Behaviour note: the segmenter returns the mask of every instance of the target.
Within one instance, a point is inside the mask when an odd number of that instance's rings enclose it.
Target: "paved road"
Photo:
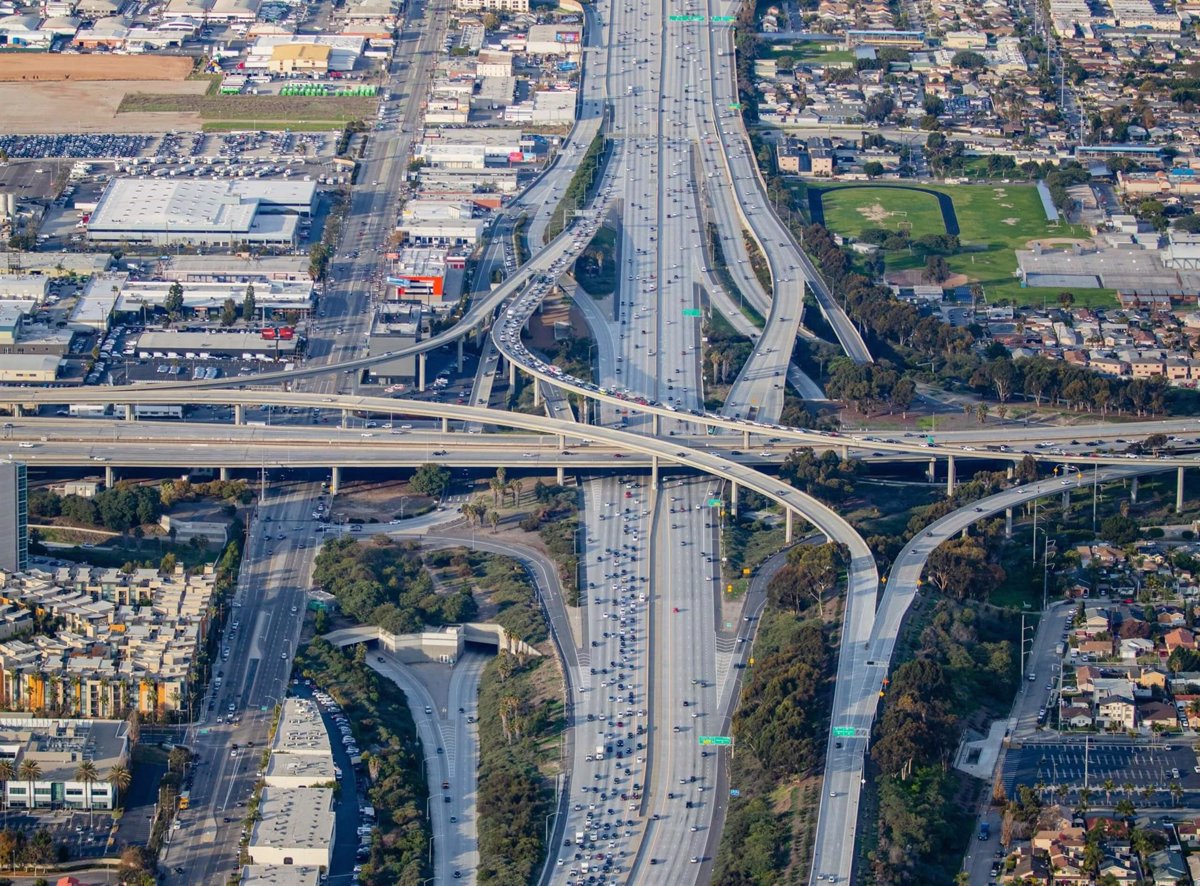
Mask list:
[[[884,678],[890,670],[894,649],[904,615],[918,592],[918,582],[929,554],[940,544],[976,522],[1035,498],[1061,494],[1064,488],[1060,480],[1050,479],[1009,489],[951,513],[930,525],[910,541],[895,559],[878,611],[874,611],[874,594],[859,603],[855,618],[848,617],[839,655],[838,673],[831,719],[831,729],[854,729],[853,737],[831,735],[827,751],[825,788],[822,792],[814,850],[813,883],[819,874],[850,877],[855,860],[853,835],[857,824],[864,760]],[[1113,468],[1098,472],[1101,482],[1137,474],[1138,468]]]

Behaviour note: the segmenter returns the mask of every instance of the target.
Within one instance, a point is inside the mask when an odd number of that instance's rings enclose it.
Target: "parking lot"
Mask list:
[[[1167,794],[1171,784],[1177,782],[1185,790],[1200,790],[1200,775],[1195,772],[1197,760],[1194,750],[1181,745],[1150,746],[1130,743],[1073,742],[1049,744],[1033,744],[1010,750],[1005,758],[1004,781],[1006,786],[1043,784],[1048,786],[1067,785],[1074,789],[1082,788],[1085,784],[1094,791],[1100,790],[1108,779],[1117,786],[1132,785],[1137,791],[1148,787]]]
[[[71,858],[101,857],[106,854],[108,837],[112,824],[111,816],[105,809],[92,812],[89,822],[89,813],[63,810],[26,812],[15,808],[7,813],[7,828],[22,831],[28,836],[43,829],[48,831],[56,844],[67,845]]]

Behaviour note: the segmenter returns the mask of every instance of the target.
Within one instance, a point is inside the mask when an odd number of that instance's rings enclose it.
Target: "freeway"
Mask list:
[[[1009,489],[971,504],[937,520],[911,539],[895,560],[886,587],[872,621],[847,619],[848,627],[842,638],[831,718],[832,733],[828,743],[825,770],[825,788],[822,792],[814,848],[811,881],[834,874],[841,882],[852,876],[855,859],[853,835],[856,829],[866,753],[884,679],[888,673],[904,616],[917,594],[926,559],[937,546],[977,522],[1035,498],[1056,495],[1077,486],[1119,479],[1153,471],[1154,467],[1115,467],[1099,470],[1095,478],[1077,477],[1073,480],[1047,479]],[[863,608],[874,608],[873,598]]]

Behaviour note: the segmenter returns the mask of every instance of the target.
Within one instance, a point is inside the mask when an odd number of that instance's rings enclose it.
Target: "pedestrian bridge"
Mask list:
[[[508,633],[501,625],[490,623],[465,623],[428,628],[421,632],[397,635],[376,626],[357,626],[333,631],[322,636],[326,641],[340,648],[360,644],[373,644],[396,656],[402,662],[411,663],[433,661],[452,664],[460,658],[467,643],[484,645],[519,656],[541,656],[539,652],[530,645]]]

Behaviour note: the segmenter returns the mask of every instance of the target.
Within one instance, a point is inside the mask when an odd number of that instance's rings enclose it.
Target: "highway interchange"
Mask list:
[[[229,869],[243,802],[256,779],[257,755],[231,746],[264,735],[270,709],[286,690],[318,536],[311,516],[321,492],[300,468],[443,462],[494,468],[498,442],[511,443],[512,467],[621,468],[630,475],[588,480],[583,489],[584,626],[578,648],[554,625],[575,695],[571,774],[548,860],[547,880],[568,883],[585,862],[609,871],[611,882],[676,884],[706,881],[719,835],[713,827],[725,753],[698,746],[699,734],[723,735],[736,702],[736,664],[754,627],[721,604],[716,499],[728,499],[730,482],[758,492],[808,521],[852,551],[832,725],[854,727],[856,737],[829,744],[812,875],[850,876],[866,740],[901,622],[929,551],[965,526],[1021,501],[1062,491],[1059,480],[1018,487],[943,518],[902,552],[881,598],[874,559],[859,535],[832,510],[759,472],[730,446],[809,445],[883,457],[1018,459],[1018,452],[980,451],[1007,444],[1047,461],[1095,467],[1099,480],[1196,463],[1191,456],[1127,461],[1070,439],[1135,439],[1155,432],[1196,434],[1196,421],[1033,431],[1007,426],[899,440],[868,431],[846,437],[787,429],[777,424],[806,282],[850,356],[869,361],[865,345],[767,203],[737,113],[729,28],[669,22],[669,15],[726,16],[733,8],[710,0],[645,6],[616,0],[592,6],[580,127],[552,167],[495,226],[485,261],[499,262],[520,211],[529,213],[531,259],[493,292],[475,300],[460,324],[412,349],[424,353],[486,325],[501,306],[481,370],[494,374],[506,359],[546,386],[594,400],[600,424],[583,426],[561,407],[549,417],[495,413],[473,398],[469,407],[355,396],[355,371],[381,359],[359,357],[378,271],[377,247],[390,232],[412,137],[419,130],[419,102],[444,22],[446,2],[433,3],[427,25],[405,27],[397,57],[412,61],[392,71],[396,129],[369,141],[346,231],[311,339],[309,363],[297,372],[237,380],[255,390],[223,390],[227,383],[122,388],[119,402],[177,402],[184,386],[192,403],[295,406],[382,416],[402,411],[436,424],[403,434],[292,426],[277,428],[13,419],[0,451],[31,463],[121,466],[161,463],[262,470],[269,494],[257,507],[221,669],[223,677],[195,718],[191,738],[209,771],[194,790],[194,810],[164,860],[186,871],[173,881],[217,882]],[[621,280],[615,317],[588,316],[598,345],[594,380],[563,378],[523,347],[519,332],[537,302],[610,211],[621,215]],[[699,321],[683,312],[702,310],[714,284],[703,232],[714,221],[735,284],[768,321],[722,415],[703,411]],[[464,805],[433,810],[437,883],[473,867],[473,732],[453,713],[419,722],[424,740],[457,749],[434,764],[430,781],[453,778]],[[583,207],[575,226],[541,249],[541,233],[584,149],[608,113],[611,147],[595,206]],[[20,403],[111,402],[116,391],[21,391],[6,399]],[[750,268],[742,228],[760,244],[772,272],[774,298],[769,298]],[[472,704],[476,662],[457,676],[451,696],[464,710]],[[371,663],[433,707],[392,661]],[[497,427],[523,428],[534,436],[460,434]],[[726,432],[723,447],[706,447],[705,426]],[[667,463],[685,467],[687,475],[661,478]],[[260,386],[289,382],[287,393]]]

